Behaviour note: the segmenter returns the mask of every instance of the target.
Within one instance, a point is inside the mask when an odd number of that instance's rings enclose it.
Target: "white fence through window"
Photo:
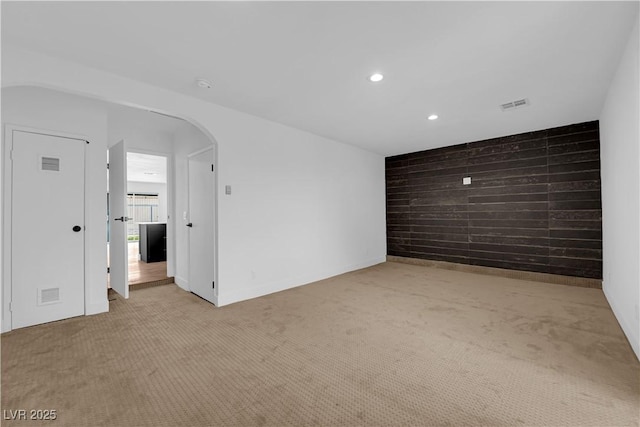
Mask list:
[[[127,197],[127,215],[130,219],[127,223],[127,234],[128,240],[139,240],[139,223],[144,222],[157,222],[159,217],[159,201],[158,194],[151,194],[129,193]]]

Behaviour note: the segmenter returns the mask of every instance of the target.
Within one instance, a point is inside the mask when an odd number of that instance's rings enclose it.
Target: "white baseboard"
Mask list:
[[[188,283],[185,279],[175,275],[174,279],[174,283],[184,291],[189,292],[191,292],[189,288]],[[212,300],[213,305],[217,307],[218,305],[218,296],[214,294],[213,298],[213,302]]]
[[[90,316],[88,315],[93,315],[108,312],[109,310],[109,302],[107,298],[105,298],[105,300],[99,303],[88,304],[85,308],[85,315]]]
[[[105,313],[109,311],[109,302],[107,298],[103,302],[87,305],[85,308],[85,316],[95,315],[98,314]],[[10,319],[4,319],[0,327],[2,333],[8,332],[12,330],[10,326]]]
[[[363,262],[349,265],[333,269],[307,276],[299,277],[286,280],[273,282],[254,287],[236,290],[231,292],[224,292],[222,288],[218,296],[218,302],[217,306],[222,306],[258,297],[312,283],[342,274],[382,263],[386,261],[386,255]]]
[[[603,292],[616,318],[639,361],[640,359],[640,338],[627,317],[624,316],[624,314],[615,300],[608,294],[608,290],[603,281]]]
[[[188,292],[190,291],[188,284],[188,280],[185,279],[179,276],[174,276],[174,281],[179,287]]]

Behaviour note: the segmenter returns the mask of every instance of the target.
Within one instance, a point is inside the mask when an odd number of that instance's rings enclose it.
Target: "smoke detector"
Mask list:
[[[197,86],[204,89],[210,89],[212,86],[211,82],[208,80],[201,78],[197,78],[196,81]]]
[[[521,99],[510,102],[503,104],[501,104],[500,109],[501,107],[502,111],[507,111],[526,106],[530,105],[530,103],[528,99],[524,98],[522,99]]]

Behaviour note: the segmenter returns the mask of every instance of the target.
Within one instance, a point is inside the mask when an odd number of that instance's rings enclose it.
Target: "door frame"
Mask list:
[[[212,142],[210,146],[197,150],[187,155],[187,204],[189,215],[189,221],[191,217],[190,190],[189,173],[189,159],[212,149],[213,174],[212,174],[214,194],[213,195],[213,215],[212,220],[214,236],[213,237],[213,246],[214,280],[216,285],[214,289],[213,297],[214,301],[214,306],[218,306],[219,294],[220,287],[218,277],[218,223],[217,219],[218,205],[218,174],[217,151],[217,144]],[[187,234],[188,259],[191,260],[191,233]],[[189,266],[189,276],[188,281],[190,280],[191,272]],[[189,291],[191,287],[189,283]]]
[[[19,131],[84,141],[89,144],[89,139],[84,135],[11,124],[5,124],[2,143],[2,148],[0,152],[0,163],[3,167],[2,182],[2,228],[1,232],[2,242],[1,248],[2,254],[1,258],[2,266],[2,289],[0,293],[2,300],[2,323],[1,332],[7,332],[12,330],[12,318],[10,308],[10,304],[12,300],[12,258],[11,254],[12,242],[12,211],[13,165],[11,159],[11,150],[13,146],[13,131]],[[84,306],[83,311],[85,316],[88,302],[87,278],[89,273],[89,265],[87,261],[89,254],[86,231],[83,235],[84,254],[83,277]],[[84,208],[83,217],[85,230],[87,223],[86,213],[90,210],[90,204],[87,195],[87,151],[85,146],[84,154]]]

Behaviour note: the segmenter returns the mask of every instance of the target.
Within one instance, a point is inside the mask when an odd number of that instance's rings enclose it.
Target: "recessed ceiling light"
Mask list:
[[[434,114],[432,114],[428,116],[428,120],[436,120],[438,117],[438,115]]]
[[[199,79],[196,79],[197,86],[204,89],[210,89],[212,86],[211,82],[208,80],[200,78],[198,78]]]
[[[370,82],[379,82],[383,80],[384,76],[380,73],[375,73],[371,75],[368,78]]]

